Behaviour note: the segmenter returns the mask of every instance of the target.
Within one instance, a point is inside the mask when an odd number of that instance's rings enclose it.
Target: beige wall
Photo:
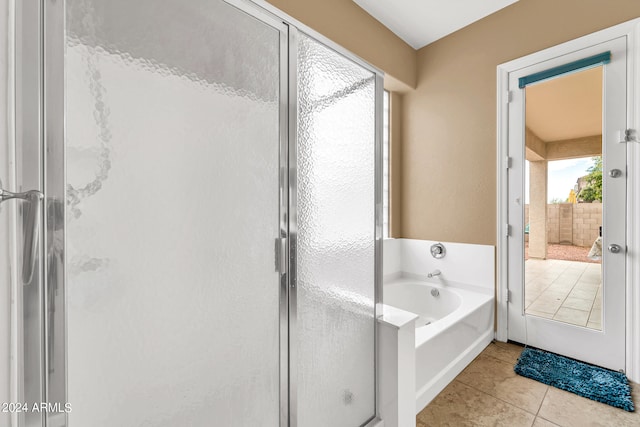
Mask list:
[[[401,88],[406,89],[415,87],[416,81],[416,51],[361,8],[351,0],[266,0],[281,10],[384,71],[394,79],[385,79],[385,85],[394,90]]]
[[[530,198],[529,221],[530,228],[529,239],[529,257],[541,259],[546,259],[547,253],[547,215],[548,161],[537,161],[535,162],[530,162]]]
[[[401,232],[401,237],[495,245],[496,228],[496,65],[640,16],[640,2],[635,0],[521,0],[516,3],[418,51],[418,72],[417,89],[404,94],[403,98]]]
[[[392,92],[390,99],[390,157],[389,161],[390,165],[390,214],[389,237],[401,237],[401,209],[402,201],[401,197],[402,193],[402,171],[401,167],[402,153],[402,125],[402,95],[396,92]]]

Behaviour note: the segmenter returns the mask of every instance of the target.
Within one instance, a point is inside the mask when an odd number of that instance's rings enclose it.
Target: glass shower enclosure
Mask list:
[[[19,401],[49,403],[49,410],[16,414],[14,421],[21,426],[360,426],[376,422],[376,303],[380,301],[382,73],[263,2],[210,0],[135,0],[25,0],[16,7],[16,86],[15,191],[35,191],[42,196],[12,203],[17,220],[15,270],[12,291],[16,297],[15,324],[19,336],[13,352],[18,362],[13,396]]]

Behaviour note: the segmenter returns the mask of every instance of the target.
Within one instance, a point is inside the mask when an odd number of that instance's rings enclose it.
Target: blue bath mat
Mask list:
[[[623,373],[617,372],[594,366],[561,356],[536,349],[525,348],[514,368],[516,373],[554,387],[565,390],[584,397],[632,412],[634,408],[629,381]]]

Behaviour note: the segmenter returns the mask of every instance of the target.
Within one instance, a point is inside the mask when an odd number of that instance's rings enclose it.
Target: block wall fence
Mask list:
[[[590,247],[599,235],[599,228],[602,224],[602,203],[579,203],[577,204],[565,203],[563,204],[547,204],[547,239],[549,244],[565,244],[584,247]],[[529,223],[529,205],[525,205],[525,224]],[[526,239],[528,242],[528,235]]]

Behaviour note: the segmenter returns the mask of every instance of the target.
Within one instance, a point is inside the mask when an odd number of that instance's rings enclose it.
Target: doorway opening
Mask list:
[[[524,248],[525,314],[598,330],[602,329],[602,180],[602,164],[603,66],[599,65],[525,87],[525,162]]]
[[[633,194],[637,179],[633,166],[637,160],[634,146],[626,136],[637,121],[633,88],[638,76],[632,73],[635,57],[628,44],[638,29],[636,22],[605,30],[498,66],[498,86],[502,91],[498,108],[498,150],[501,168],[498,172],[499,209],[498,260],[498,341],[512,340],[614,370],[634,369],[632,336],[638,339],[630,326],[637,298],[632,286],[638,279],[630,256],[638,245],[634,235],[637,203]],[[565,79],[590,79],[597,83],[593,85],[596,120],[572,127],[568,125],[582,123],[567,116],[589,108],[587,99],[567,107],[558,99],[541,108],[542,122],[555,123],[557,129],[538,127],[530,113],[535,111],[535,90],[544,92],[546,84],[561,85]],[[576,227],[584,218],[574,221],[574,211],[593,207],[599,203],[581,203],[576,193],[598,158],[602,158],[602,218],[588,218],[588,233]],[[581,163],[587,166],[568,178],[568,183],[560,185],[558,200],[554,200],[554,171],[563,165],[557,161]],[[601,226],[601,265],[588,254],[598,241]],[[554,229],[551,225],[554,214],[551,210],[557,210],[558,222]],[[562,227],[559,220],[561,216],[572,224]],[[584,96],[587,91],[583,86],[574,97]],[[556,248],[563,250],[562,259],[553,254]]]
[[[640,382],[640,266],[637,256],[640,252],[640,173],[640,139],[637,134],[640,123],[640,100],[637,89],[640,85],[640,70],[636,46],[640,29],[640,18],[638,18],[502,64],[497,67],[497,193],[497,311],[497,340],[522,342],[594,364],[624,371],[632,382]],[[549,76],[547,71],[570,64],[584,64],[584,59],[602,56],[608,51],[610,62],[605,62],[602,79],[603,99],[602,147],[604,156],[602,170],[603,191],[602,244],[602,329],[583,327],[525,313],[524,230],[525,224],[524,206],[525,150],[525,92],[519,78],[545,74],[547,80],[558,75]],[[624,205],[610,213],[607,200],[624,200]],[[583,157],[590,159],[597,156],[590,152]],[[584,65],[571,71],[586,70]],[[550,250],[547,244],[547,262]]]

